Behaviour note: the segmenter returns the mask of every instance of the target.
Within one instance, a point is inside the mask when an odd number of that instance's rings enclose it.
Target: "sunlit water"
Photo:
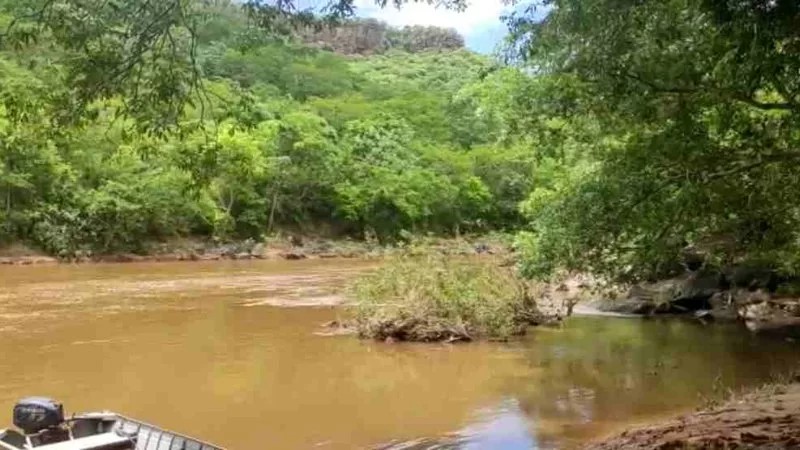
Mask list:
[[[573,448],[605,434],[699,405],[711,391],[756,384],[796,367],[800,350],[793,342],[761,340],[733,326],[706,327],[691,322],[606,318],[571,318],[562,329],[535,329],[525,340],[512,344],[414,345],[365,342],[347,336],[331,337],[317,335],[321,324],[345,313],[334,306],[346,281],[365,268],[366,264],[342,261],[303,261],[8,267],[0,269],[0,418],[20,396],[45,395],[62,400],[70,411],[109,409],[218,443],[232,450],[265,449],[439,448],[486,449]]]

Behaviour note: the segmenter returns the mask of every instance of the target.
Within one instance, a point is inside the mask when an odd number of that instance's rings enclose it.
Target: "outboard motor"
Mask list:
[[[15,406],[13,412],[13,424],[20,429],[27,435],[35,434],[45,430],[58,427],[64,423],[64,416],[63,405],[51,399],[40,397],[31,397],[20,400]]]

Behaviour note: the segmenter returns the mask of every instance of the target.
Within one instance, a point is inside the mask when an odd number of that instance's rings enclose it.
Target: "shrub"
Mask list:
[[[437,341],[467,341],[477,339],[506,340],[512,337],[524,334],[528,326],[541,323],[544,318],[537,308],[529,285],[516,275],[515,270],[498,266],[497,261],[487,260],[450,259],[440,256],[428,256],[423,258],[401,257],[389,261],[379,269],[358,279],[350,289],[354,299],[355,325],[360,337],[430,342]]]

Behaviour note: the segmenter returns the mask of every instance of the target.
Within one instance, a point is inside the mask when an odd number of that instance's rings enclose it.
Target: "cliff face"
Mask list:
[[[464,39],[456,30],[430,26],[409,26],[402,28],[394,28],[384,23],[374,19],[359,19],[347,21],[338,25],[310,26],[301,31],[301,37],[306,43],[340,53],[349,55],[356,54],[365,55],[381,53],[390,49],[401,49],[412,53],[430,50],[450,50],[464,48]]]

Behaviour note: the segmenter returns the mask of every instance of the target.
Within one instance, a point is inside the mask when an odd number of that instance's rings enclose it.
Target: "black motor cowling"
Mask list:
[[[27,434],[33,434],[43,430],[61,425],[64,421],[63,405],[51,399],[40,397],[31,397],[20,400],[15,406],[13,412],[13,421],[14,425],[22,430]]]

